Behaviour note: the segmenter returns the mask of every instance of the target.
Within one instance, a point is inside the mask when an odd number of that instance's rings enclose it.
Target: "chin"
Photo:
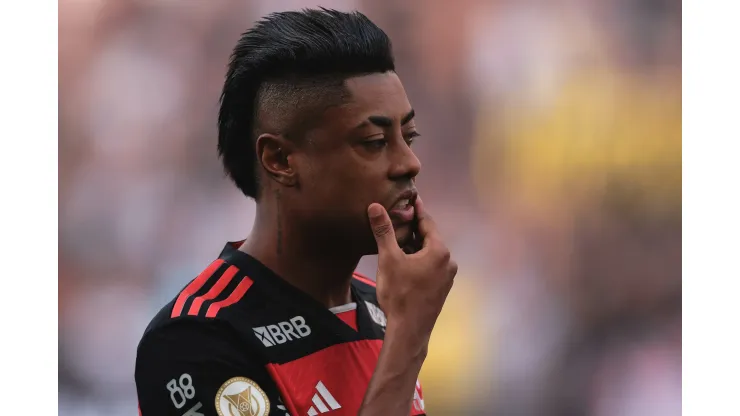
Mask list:
[[[363,237],[358,239],[359,233],[352,234],[350,238],[357,250],[363,254],[361,255],[377,255],[378,251],[377,244],[371,232],[359,234]],[[398,226],[394,226],[394,231],[396,236],[396,240],[400,248],[402,248],[412,241],[413,237],[412,228],[410,224],[405,224]]]
[[[402,225],[398,227],[393,227],[396,235],[396,239],[400,247],[403,247],[410,243],[413,237],[413,234],[410,223],[405,225]]]

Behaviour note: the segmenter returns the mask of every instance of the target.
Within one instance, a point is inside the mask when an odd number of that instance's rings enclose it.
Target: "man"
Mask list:
[[[457,270],[413,186],[421,165],[409,146],[417,135],[413,111],[394,68],[391,44],[385,33],[360,13],[343,13],[324,9],[279,13],[268,16],[241,37],[233,53],[222,94],[218,146],[226,171],[243,193],[257,201],[257,215],[252,232],[245,241],[227,244],[219,258],[180,292],[152,321],[139,344],[136,366],[136,380],[140,411],[144,416],[175,415],[263,416],[270,415],[424,415],[423,396],[417,378],[427,350],[430,335]],[[353,273],[362,255],[379,254],[377,292],[373,282]]]

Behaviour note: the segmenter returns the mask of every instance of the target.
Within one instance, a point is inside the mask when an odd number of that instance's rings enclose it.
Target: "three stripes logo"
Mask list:
[[[308,411],[308,416],[313,416],[330,412],[330,411],[340,409],[341,406],[320,380],[315,387],[316,392],[312,398],[313,406],[310,407]]]
[[[177,318],[185,315],[196,316],[203,316],[214,319],[221,309],[228,307],[238,302],[242,299],[253,283],[249,277],[242,275],[238,275],[239,269],[235,266],[226,264],[224,260],[220,259],[215,261],[181,291],[174,304],[170,317]],[[233,279],[238,282],[234,288],[227,291]],[[201,293],[198,297],[195,293]],[[188,302],[190,306],[186,308]]]

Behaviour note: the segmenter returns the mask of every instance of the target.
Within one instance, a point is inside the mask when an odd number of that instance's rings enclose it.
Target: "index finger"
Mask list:
[[[436,238],[437,234],[437,228],[436,224],[431,217],[425,210],[421,197],[417,197],[415,204],[415,215],[416,213],[418,231],[420,236],[423,241],[423,247],[427,247],[431,238]]]

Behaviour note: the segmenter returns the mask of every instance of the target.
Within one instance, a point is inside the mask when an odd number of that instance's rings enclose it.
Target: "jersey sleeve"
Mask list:
[[[135,378],[140,416],[225,416],[237,415],[284,416],[288,414],[282,404],[277,387],[262,364],[243,349],[236,335],[229,326],[220,321],[200,322],[183,320],[149,332],[142,339],[137,352]]]

